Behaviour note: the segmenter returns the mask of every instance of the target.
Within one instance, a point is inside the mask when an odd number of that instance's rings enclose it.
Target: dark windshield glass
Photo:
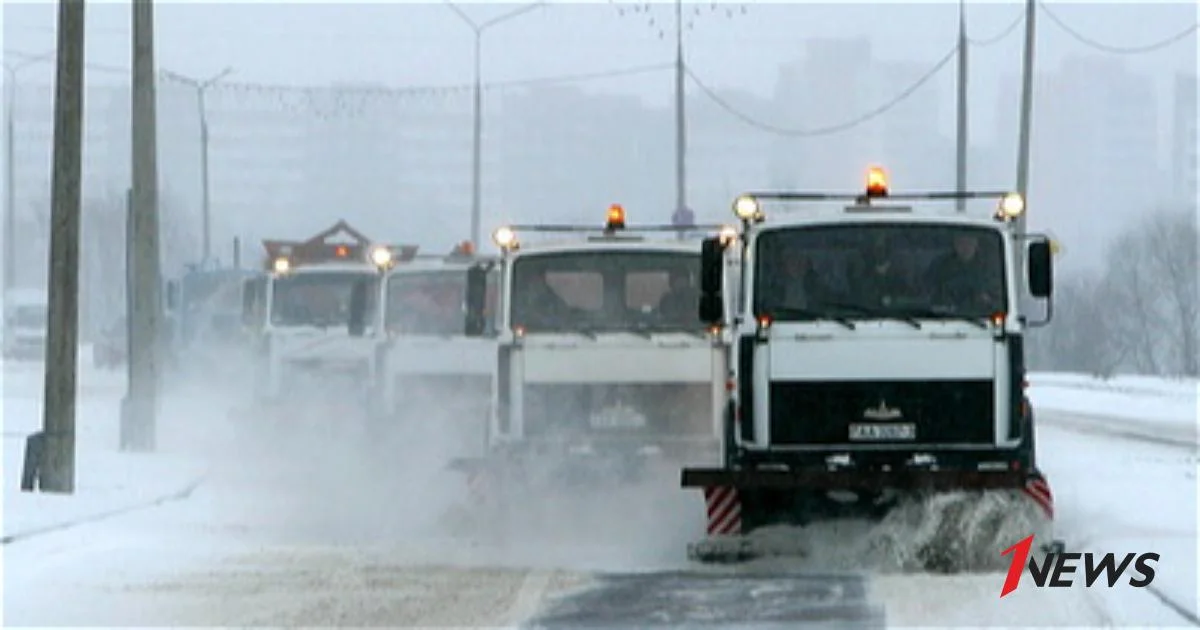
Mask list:
[[[366,283],[367,293],[366,324],[370,327],[376,296],[378,279],[374,273],[360,272],[329,272],[309,272],[282,276],[275,279],[274,286],[271,319],[272,324],[280,326],[314,326],[325,327],[346,326],[349,321],[351,294],[356,283]]]
[[[985,228],[964,226],[898,224],[862,224],[807,227],[766,232],[758,238],[754,308],[757,315],[771,314],[777,319],[803,320],[831,316],[854,318],[901,316],[926,318],[985,317],[1006,309],[1003,241],[997,231]]]
[[[527,256],[516,261],[513,268],[512,308],[511,319],[513,326],[524,326],[528,332],[561,332],[580,331],[593,332],[694,330],[701,326],[698,315],[698,292],[699,254],[613,251],[593,251],[588,252]]]
[[[386,327],[389,332],[410,335],[462,335],[465,327],[465,308],[467,273],[466,269],[449,269],[435,271],[393,274],[387,281],[387,298]],[[497,271],[493,272],[489,277],[487,296],[487,316],[495,313]]]

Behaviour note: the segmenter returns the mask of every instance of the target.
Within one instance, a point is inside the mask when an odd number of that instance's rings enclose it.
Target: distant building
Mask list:
[[[490,199],[485,218],[493,227],[497,222],[524,221],[590,222],[601,226],[608,205],[619,202],[626,208],[631,223],[667,223],[674,208],[674,130],[671,114],[649,110],[637,97],[607,94],[591,94],[571,86],[545,86],[501,95],[505,115],[494,123],[497,135],[488,139],[497,145],[499,188]]]
[[[1128,70],[1120,60],[1100,56],[1068,58],[1056,71],[1035,77],[1029,192],[1030,227],[1050,229],[1066,244],[1072,267],[1095,266],[1102,260],[1105,244],[1120,233],[1137,215],[1168,199],[1161,186],[1158,149],[1159,145],[1158,106],[1155,87],[1151,78]],[[1019,92],[1002,92],[998,112],[997,146],[1016,163],[1019,125]],[[1004,84],[1020,85],[1014,78]]]
[[[868,166],[876,164],[886,167],[897,188],[918,189],[943,188],[954,184],[955,167],[953,151],[946,153],[939,128],[940,108],[943,98],[936,84],[927,84],[881,116],[861,124],[805,137],[779,136],[774,142],[771,176],[774,186],[848,190],[859,185]],[[776,83],[773,121],[781,128],[822,131],[848,123],[894,98],[928,70],[925,63],[881,61],[875,57],[869,38],[808,39],[803,60],[783,65]]]

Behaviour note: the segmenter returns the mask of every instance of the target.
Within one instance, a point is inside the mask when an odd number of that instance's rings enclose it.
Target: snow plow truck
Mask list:
[[[861,526],[864,549],[900,570],[939,571],[991,570],[1007,566],[1003,551],[1030,534],[1051,550],[1062,546],[1052,539],[1053,498],[1036,460],[1034,413],[1025,394],[1025,331],[1051,320],[1052,245],[1049,237],[1022,234],[1018,224],[1025,200],[1016,193],[934,193],[890,195],[885,170],[871,167],[864,192],[852,194],[780,192],[746,194],[734,200],[733,211],[741,226],[736,240],[709,238],[702,244],[700,318],[710,326],[730,329],[729,404],[724,413],[722,463],[715,467],[683,468],[682,487],[703,490],[707,523],[705,538],[688,546],[689,559],[701,562],[738,562],[766,556],[817,556],[841,544],[819,539],[820,528]],[[739,298],[732,319],[725,318],[724,265],[730,246],[742,261]],[[990,216],[942,209],[938,201],[987,199]],[[1022,311],[1022,299],[1045,306],[1041,316]]]
[[[374,394],[375,418],[383,429],[403,427],[406,435],[416,427],[428,427],[431,420],[451,429],[457,448],[481,449],[497,367],[495,331],[489,325],[482,336],[467,336],[467,289],[470,270],[477,267],[488,270],[484,319],[489,323],[494,320],[498,274],[494,257],[478,256],[470,242],[463,242],[446,256],[417,257],[409,263],[392,268],[383,278],[384,308],[377,314],[381,319],[376,328],[379,342],[375,359],[376,389]]]
[[[657,471],[672,475],[685,463],[718,462],[720,421],[725,404],[726,338],[700,323],[696,310],[700,236],[686,241],[679,226],[627,226],[624,208],[613,205],[602,227],[575,225],[500,226],[492,236],[501,253],[498,261],[499,305],[495,326],[497,371],[483,451],[473,458],[456,458],[452,467],[465,473],[476,500],[505,501],[528,492],[535,497],[558,491],[591,493],[619,486],[636,486]],[[488,318],[484,314],[489,269],[474,266],[468,280],[468,336],[484,336]],[[557,233],[566,237],[526,243],[521,239],[541,233]],[[680,232],[680,239],[653,239],[654,232]],[[719,228],[694,227],[711,233]]]
[[[250,412],[252,417],[277,417],[284,421],[298,423],[307,417],[346,418],[345,400],[366,400],[371,382],[376,341],[372,328],[383,274],[396,264],[414,258],[417,247],[376,244],[341,220],[335,225],[305,241],[264,240],[266,274],[248,280],[243,287],[243,320],[255,339],[253,377],[256,410]]]

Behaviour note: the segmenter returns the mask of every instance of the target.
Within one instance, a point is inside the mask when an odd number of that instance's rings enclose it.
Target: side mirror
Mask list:
[[[465,305],[466,309],[464,327],[464,335],[468,337],[479,337],[484,334],[487,322],[485,317],[488,277],[488,268],[483,265],[474,265],[468,269],[466,286]]]
[[[701,260],[701,292],[707,294],[720,294],[723,288],[724,256],[724,247],[718,237],[706,238],[702,243]]]
[[[724,318],[723,284],[725,263],[724,252],[724,246],[719,237],[711,237],[704,240],[702,244],[701,259],[701,295],[699,303],[699,320],[708,325],[715,325],[721,323]]]
[[[1027,277],[1030,293],[1035,297],[1041,299],[1051,298],[1053,285],[1052,260],[1052,252],[1050,243],[1046,239],[1029,243],[1027,261]]]
[[[177,281],[167,281],[166,292],[167,309],[173,311],[178,308],[179,294],[179,285]]]
[[[348,332],[351,337],[360,337],[364,335],[366,324],[366,316],[368,292],[368,282],[361,280],[354,284],[351,292],[349,304]]]

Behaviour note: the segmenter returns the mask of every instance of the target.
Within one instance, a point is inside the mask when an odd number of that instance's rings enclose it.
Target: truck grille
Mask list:
[[[994,383],[990,380],[950,381],[772,382],[769,392],[770,418],[772,442],[779,445],[826,445],[856,443],[989,444],[994,443]],[[882,438],[851,440],[851,424],[915,425],[915,439]],[[901,417],[876,420],[863,417],[867,409],[900,411]]]
[[[529,385],[524,388],[524,435],[534,438],[610,437],[634,437],[652,440],[666,438],[707,437],[712,435],[712,384],[655,383],[651,384],[616,385],[612,384]]]
[[[368,382],[370,371],[370,364],[365,360],[293,360],[285,362],[282,377],[283,392],[290,396],[306,399],[346,396],[360,394]]]

